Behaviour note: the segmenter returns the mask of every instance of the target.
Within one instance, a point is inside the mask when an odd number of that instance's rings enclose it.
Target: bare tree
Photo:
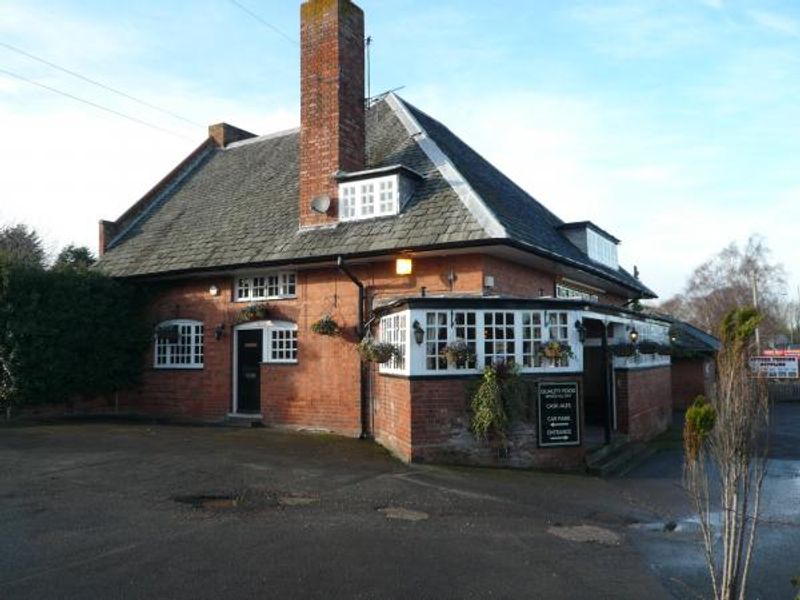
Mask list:
[[[749,361],[753,348],[753,335],[761,320],[761,315],[751,307],[729,312],[723,320],[721,331],[722,347],[717,358],[717,382],[709,405],[700,397],[687,412],[684,434],[685,458],[684,473],[687,489],[698,513],[705,554],[715,598],[719,600],[744,600],[755,546],[761,495],[767,464],[767,439],[769,420],[769,403],[766,388],[761,381],[752,377]]]
[[[763,318],[761,327],[766,338],[785,330],[785,323],[781,316],[786,276],[782,264],[771,262],[771,252],[760,235],[752,235],[742,249],[735,243],[730,244],[718,254],[696,268],[691,275],[682,294],[666,301],[658,307],[659,311],[669,314],[686,321],[708,332],[717,332],[725,315],[736,307],[753,305],[753,287],[757,288],[758,306]]]

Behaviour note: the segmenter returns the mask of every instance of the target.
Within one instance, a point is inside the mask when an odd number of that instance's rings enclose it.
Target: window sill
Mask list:
[[[239,299],[235,299],[233,302],[237,304],[250,304],[258,302],[268,302],[284,300],[292,300],[297,299],[297,295],[293,295],[291,296],[286,296],[264,297],[259,298]]]

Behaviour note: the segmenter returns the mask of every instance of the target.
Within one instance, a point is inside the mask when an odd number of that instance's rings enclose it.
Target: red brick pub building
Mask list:
[[[623,436],[639,441],[666,428],[671,416],[670,357],[656,353],[611,357],[607,346],[632,340],[668,343],[669,323],[627,309],[635,300],[655,295],[617,263],[617,239],[591,222],[565,223],[480,156],[441,123],[392,93],[364,99],[364,14],[350,0],[310,0],[301,5],[301,128],[260,137],[226,124],[210,126],[208,139],[115,222],[100,222],[101,270],[113,276],[158,286],[150,311],[156,332],[142,384],[120,396],[121,407],[144,414],[203,421],[246,420],[273,426],[371,437],[404,460],[450,461],[521,466],[577,466],[589,444]],[[511,361],[540,388],[531,400],[531,422],[515,425],[507,448],[476,441],[469,429],[467,388],[480,378],[484,365]],[[397,355],[384,364],[363,362],[356,346],[365,335],[393,344]],[[541,389],[562,398],[574,413],[542,417]],[[474,357],[458,364],[449,360],[443,351],[457,342],[468,347]],[[541,351],[550,342],[569,343],[573,355],[549,359]],[[341,335],[320,335],[310,327],[327,315],[338,324]],[[548,429],[561,418],[571,432],[561,439]]]

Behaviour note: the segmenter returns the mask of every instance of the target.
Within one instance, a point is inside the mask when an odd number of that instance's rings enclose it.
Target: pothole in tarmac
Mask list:
[[[319,497],[301,492],[293,492],[259,489],[248,489],[241,492],[226,494],[212,494],[182,495],[171,497],[176,503],[188,505],[195,509],[214,512],[230,510],[258,510],[287,507],[304,507],[313,505],[319,502]]]
[[[235,495],[188,495],[184,496],[174,496],[173,500],[180,503],[189,505],[197,509],[216,510],[236,508],[239,504],[240,500],[239,496]]]
[[[621,544],[622,539],[620,535],[606,528],[590,525],[565,526],[559,525],[555,525],[547,528],[547,533],[569,541],[584,543],[595,543],[610,546],[617,546]]]
[[[377,509],[378,512],[383,514],[387,519],[408,521],[415,522],[426,520],[430,517],[427,513],[413,510],[401,507],[382,507]]]

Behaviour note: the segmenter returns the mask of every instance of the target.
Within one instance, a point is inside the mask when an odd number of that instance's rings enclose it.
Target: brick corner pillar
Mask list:
[[[334,223],[338,220],[338,188],[335,176],[337,171],[359,171],[365,167],[364,28],[364,12],[350,0],[308,0],[301,5],[301,126],[299,156],[299,224],[301,228]],[[323,214],[311,209],[312,200],[325,195],[331,199],[329,210]]]

